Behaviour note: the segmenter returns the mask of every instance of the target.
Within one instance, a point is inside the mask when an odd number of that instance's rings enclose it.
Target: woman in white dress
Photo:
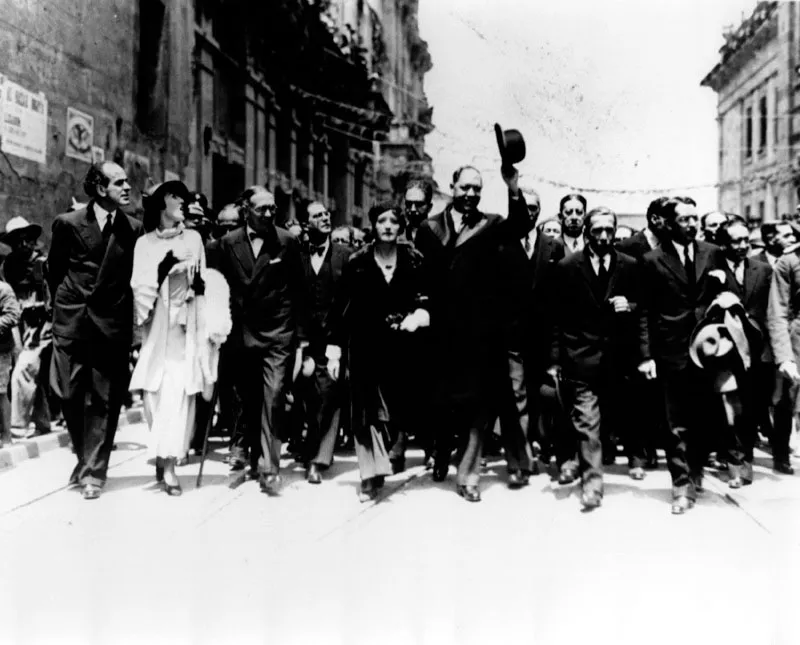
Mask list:
[[[142,346],[137,364],[131,379],[130,390],[143,390],[146,418],[152,434],[152,444],[156,457],[156,477],[169,495],[180,495],[182,490],[175,472],[176,462],[187,454],[195,423],[195,399],[199,392],[209,399],[216,376],[217,352],[229,330],[229,320],[224,322],[220,333],[209,333],[205,307],[206,281],[210,272],[205,270],[205,254],[200,234],[184,226],[184,207],[190,194],[182,182],[170,181],[155,187],[145,202],[144,226],[146,234],[138,240],[134,252],[132,287],[134,295],[136,323],[142,330]],[[220,284],[212,275],[218,295],[213,307],[226,310],[227,286],[222,279],[223,293],[219,294]]]

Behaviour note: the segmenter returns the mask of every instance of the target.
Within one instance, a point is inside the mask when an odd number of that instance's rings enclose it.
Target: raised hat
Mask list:
[[[494,127],[498,147],[503,165],[510,166],[518,163],[525,159],[526,153],[526,147],[524,139],[521,133],[515,129],[503,130],[499,124],[495,122]]]

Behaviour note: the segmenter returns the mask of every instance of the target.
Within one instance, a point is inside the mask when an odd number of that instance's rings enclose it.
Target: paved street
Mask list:
[[[410,471],[392,478],[377,504],[358,504],[355,457],[339,457],[334,472],[322,486],[308,486],[300,469],[290,473],[281,498],[260,495],[256,481],[230,490],[221,453],[207,464],[205,486],[194,490],[195,463],[181,470],[185,495],[171,499],[155,487],[146,449],[147,429],[135,424],[121,431],[107,490],[97,502],[83,501],[78,491],[63,489],[73,461],[69,449],[55,450],[0,475],[0,643],[311,643],[316,638],[325,643],[487,643],[513,639],[523,643],[575,643],[589,640],[618,643],[798,643],[800,628],[796,623],[800,495],[800,477],[777,479],[762,460],[755,485],[729,499],[721,482],[709,478],[709,488],[699,505],[682,518],[669,515],[667,472],[650,473],[644,482],[629,481],[620,465],[609,478],[604,506],[592,514],[581,513],[575,487],[557,488],[542,474],[526,489],[511,492],[504,484],[504,463],[493,463],[483,483],[484,502],[470,505],[455,496],[452,480],[436,485],[420,466],[421,454],[410,460]]]

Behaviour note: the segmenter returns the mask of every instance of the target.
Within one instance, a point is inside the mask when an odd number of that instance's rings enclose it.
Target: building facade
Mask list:
[[[111,0],[11,0],[0,4],[0,80],[3,90],[0,153],[0,226],[18,214],[45,226],[74,199],[86,201],[81,184],[92,159],[115,160],[126,168],[132,183],[135,203],[150,184],[177,177],[207,196],[216,210],[232,200],[248,185],[263,184],[275,191],[283,219],[291,219],[302,200],[319,199],[333,210],[336,223],[361,223],[370,202],[396,193],[396,179],[411,171],[430,174],[430,161],[424,154],[424,135],[431,130],[431,111],[424,96],[423,77],[431,65],[426,44],[418,37],[417,0]]]
[[[726,42],[720,50],[720,61],[700,84],[714,90],[718,94],[719,174],[718,209],[722,211],[740,214],[753,226],[765,221],[781,219],[794,212],[798,202],[797,189],[800,172],[800,55],[800,7],[794,2],[759,2],[752,14],[738,28],[727,31],[724,35]]]

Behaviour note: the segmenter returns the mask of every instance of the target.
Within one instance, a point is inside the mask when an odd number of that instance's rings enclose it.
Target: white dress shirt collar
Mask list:
[[[686,263],[686,257],[687,251],[689,254],[689,259],[694,259],[694,244],[684,245],[679,243],[675,241],[672,242],[674,246],[682,263]]]
[[[251,237],[251,233],[258,233],[253,229],[248,224],[246,227],[246,233],[252,249],[254,257],[258,257],[261,249],[263,245],[264,241],[263,237]]]
[[[536,227],[533,227],[529,233],[521,238],[521,243],[529,259],[531,258],[535,250],[535,247],[538,236],[538,232]],[[526,243],[528,244],[528,248],[526,248]]]
[[[464,215],[453,208],[450,212],[452,219],[455,233],[458,234],[460,233],[463,227],[463,223]]]
[[[93,203],[93,211],[97,222],[101,231],[102,231],[107,221],[112,214],[108,211],[101,207],[97,203]]]
[[[584,240],[582,236],[574,238],[564,234],[563,239],[566,245],[573,251],[578,251],[584,249]]]
[[[330,248],[330,238],[326,238],[325,242],[320,246],[323,246],[323,250],[322,254],[310,253],[310,259],[312,268],[315,274],[319,274],[319,273]]]

